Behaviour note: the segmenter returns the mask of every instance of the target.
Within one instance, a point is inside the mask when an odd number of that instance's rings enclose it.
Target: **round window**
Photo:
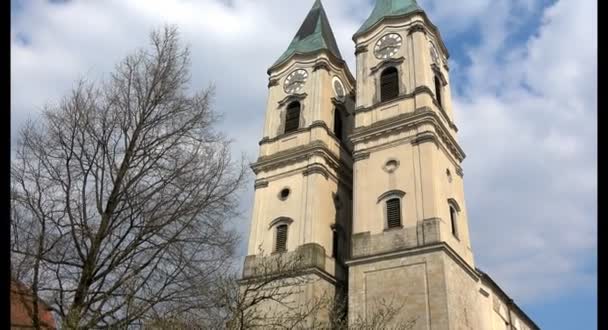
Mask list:
[[[285,200],[289,197],[290,193],[290,189],[289,188],[285,188],[281,190],[279,194],[279,199],[281,200]]]
[[[395,160],[396,159],[391,159],[385,163],[384,167],[383,167],[385,171],[389,173],[393,173],[399,166],[399,161]]]

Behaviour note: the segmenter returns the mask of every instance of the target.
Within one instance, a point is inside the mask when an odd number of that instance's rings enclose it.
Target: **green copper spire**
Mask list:
[[[370,16],[364,23],[361,27],[355,34],[355,36],[364,33],[374,25],[385,17],[398,16],[404,15],[411,12],[422,10],[417,4],[416,0],[377,0],[375,7],[372,12]]]
[[[320,0],[316,0],[312,8],[288,48],[283,54],[271,67],[271,68],[281,63],[287,59],[292,55],[298,53],[302,54],[316,52],[324,49],[330,52],[339,59],[342,59],[341,55],[324,9]]]

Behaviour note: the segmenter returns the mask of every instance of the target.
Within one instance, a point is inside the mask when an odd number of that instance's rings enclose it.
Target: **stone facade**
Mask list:
[[[372,316],[382,303],[392,302],[401,308],[394,324],[415,320],[414,329],[539,329],[486,274],[476,269],[470,239],[464,190],[462,162],[466,156],[458,142],[458,130],[452,106],[447,50],[437,29],[414,0],[379,0],[370,18],[354,36],[356,59],[356,81],[341,57],[322,5],[317,0],[287,51],[269,70],[269,92],[263,138],[260,144],[260,157],[252,167],[256,175],[256,187],[249,246],[243,274],[244,280],[255,279],[260,262],[289,255],[305,255],[305,272],[300,276],[316,276],[322,285],[304,287],[293,298],[300,303],[323,292],[335,293],[342,290],[348,295],[348,320]],[[286,132],[287,109],[294,104],[300,105],[298,130]],[[384,76],[396,70],[396,93],[388,101],[383,95],[387,83]],[[282,224],[288,226],[285,250],[276,251],[279,240],[276,227]],[[296,91],[288,89],[297,70],[301,77]],[[390,201],[399,201],[397,210],[388,211]],[[381,54],[384,49],[391,49],[390,56]],[[385,41],[388,37],[399,41],[392,44]]]

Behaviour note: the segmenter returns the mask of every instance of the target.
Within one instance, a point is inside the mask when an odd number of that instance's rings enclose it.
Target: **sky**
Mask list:
[[[468,156],[463,163],[466,201],[476,266],[491,275],[542,329],[597,329],[597,5],[594,0],[417,0],[438,27],[450,52],[450,75],[459,142]],[[150,31],[166,23],[178,25],[183,40],[192,50],[192,87],[199,90],[214,83],[217,92],[214,107],[225,116],[220,126],[233,140],[233,152],[255,162],[262,133],[267,94],[267,70],[288,46],[314,1],[307,0],[11,0],[11,144],[15,141],[19,127],[29,118],[35,119],[45,104],[53,104],[69,92],[79,78],[104,79],[122,58],[136,49],[147,46]],[[371,12],[374,0],[322,0],[341,51],[353,73],[355,68],[352,36]],[[245,256],[253,192],[252,179],[241,199],[242,216],[233,222],[244,238],[238,253]]]

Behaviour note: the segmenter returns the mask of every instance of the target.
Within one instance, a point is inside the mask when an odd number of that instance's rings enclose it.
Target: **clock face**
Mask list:
[[[288,75],[286,79],[284,84],[284,88],[285,92],[289,94],[296,93],[301,91],[307,79],[308,75],[306,71],[302,69],[297,69],[299,70],[294,71]]]
[[[395,33],[391,33],[381,37],[376,44],[374,51],[375,56],[379,59],[385,59],[393,57],[398,51],[402,44],[402,39],[400,35]]]
[[[345,95],[345,90],[343,85],[341,81],[338,77],[334,77],[333,80],[333,86],[336,96],[339,100],[343,100]]]

